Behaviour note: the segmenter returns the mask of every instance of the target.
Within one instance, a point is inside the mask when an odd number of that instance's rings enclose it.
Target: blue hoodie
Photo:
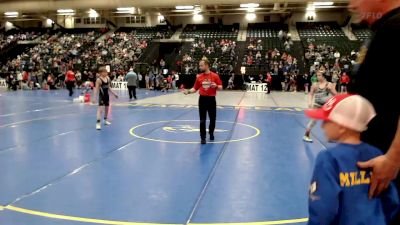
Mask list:
[[[309,220],[308,225],[386,225],[391,221],[398,210],[399,204],[398,194],[395,186],[392,182],[388,189],[377,198],[369,199],[368,194],[370,183],[370,171],[366,171],[360,170],[357,166],[357,162],[361,161],[365,161],[381,155],[381,151],[374,147],[365,143],[355,145],[347,144],[339,144],[335,147],[319,153],[316,160],[310,188],[309,205]]]

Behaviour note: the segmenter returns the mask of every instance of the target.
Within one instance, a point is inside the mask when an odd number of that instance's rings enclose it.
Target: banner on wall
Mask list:
[[[129,89],[127,87],[127,82],[121,81],[123,82],[117,81],[113,81],[111,84],[111,88],[117,90],[125,90]]]
[[[0,79],[0,88],[7,88],[7,83],[5,79]]]
[[[261,92],[265,93],[268,92],[268,87],[266,83],[246,83],[246,88],[247,92]]]

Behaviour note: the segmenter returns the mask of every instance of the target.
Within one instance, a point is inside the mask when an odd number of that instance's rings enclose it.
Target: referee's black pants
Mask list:
[[[202,140],[206,139],[206,124],[207,112],[209,117],[210,122],[209,127],[209,134],[213,136],[215,128],[216,120],[216,100],[215,96],[200,96],[199,99],[199,105],[200,125],[200,135]]]
[[[72,96],[73,94],[73,90],[75,83],[75,81],[66,81],[65,84],[66,82],[66,87],[69,92],[69,96]]]

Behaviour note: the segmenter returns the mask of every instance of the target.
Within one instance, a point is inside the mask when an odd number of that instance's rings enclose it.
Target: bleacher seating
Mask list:
[[[236,25],[228,25],[206,24],[200,24],[194,25],[188,24],[184,29],[181,35],[180,34],[180,38],[192,38],[213,39],[237,39],[238,31],[238,26]]]
[[[95,41],[103,32],[96,29],[65,29],[61,30],[53,31],[52,34],[47,41],[37,45],[32,46],[23,53],[8,61],[5,64],[1,65],[1,73],[14,73],[25,70],[32,71],[40,71],[44,70],[48,72],[54,72],[59,73],[69,65],[77,63],[79,57],[83,50],[92,45],[94,45]],[[80,60],[84,62],[84,59]]]
[[[46,29],[38,28],[30,28],[21,30],[17,29],[13,29],[6,32],[4,32],[0,33],[0,51],[6,48],[8,45],[16,43],[18,41],[31,41],[36,39],[42,35],[46,33]]]
[[[242,66],[246,66],[246,74],[253,75],[263,74],[269,70],[269,61],[271,60],[265,58],[265,55],[272,52],[275,49],[282,53],[285,51],[284,44],[285,40],[281,39],[279,36],[279,31],[288,33],[288,26],[284,24],[280,23],[256,23],[248,25],[247,33],[246,48],[245,53],[242,59]],[[248,56],[253,56],[253,62],[250,66],[248,63]],[[256,53],[260,51],[261,57],[260,59],[256,59]]]
[[[312,37],[345,37],[344,33],[336,22],[311,22],[309,23],[301,22],[296,23],[296,24],[299,35],[303,38]]]
[[[131,33],[135,34],[136,37],[140,39],[169,39],[173,35],[173,31],[166,26],[158,26],[154,27],[140,27],[136,28],[128,27],[123,27],[119,28],[116,32],[122,32]]]
[[[357,37],[358,40],[363,41],[372,37],[373,33],[368,27],[359,25],[351,24],[353,34]]]
[[[248,24],[247,33],[247,37],[252,38],[273,38],[278,37],[279,30],[280,31],[288,31],[288,26],[284,24],[280,23],[255,23],[251,24],[252,23]]]
[[[188,42],[183,45],[177,60],[182,62],[182,68],[181,66],[182,73],[186,74],[189,72],[184,70],[186,66],[192,67],[193,70],[196,66],[197,62],[203,57],[207,57],[212,65],[213,69],[217,70],[221,74],[227,73],[227,71],[231,71],[236,65],[237,59],[236,40],[232,39],[197,39],[193,42]],[[187,60],[188,57],[191,60]]]

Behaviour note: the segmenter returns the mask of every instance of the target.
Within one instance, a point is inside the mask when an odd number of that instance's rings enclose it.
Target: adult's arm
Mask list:
[[[223,88],[222,82],[219,76],[218,76],[215,83],[216,87],[214,87],[218,90],[222,90]]]
[[[400,167],[400,115],[399,117],[398,124],[396,133],[391,145],[387,153],[386,154],[370,160],[366,162],[359,162],[358,165],[359,167],[364,169],[371,168],[373,169],[373,173],[371,177],[371,184],[369,192],[370,199],[371,198],[378,195],[389,186],[391,181],[397,177]]]

